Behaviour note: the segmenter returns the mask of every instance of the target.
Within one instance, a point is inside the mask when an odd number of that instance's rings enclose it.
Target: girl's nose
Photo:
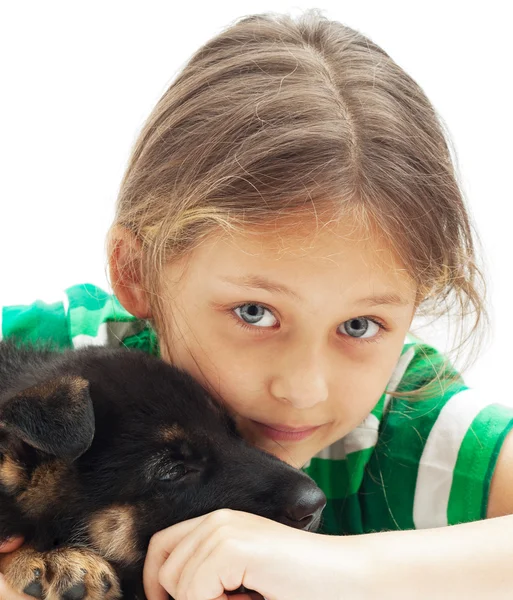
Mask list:
[[[305,409],[313,406],[328,399],[328,384],[325,373],[326,367],[321,356],[306,352],[300,358],[297,352],[292,355],[282,357],[274,367],[274,373],[270,385],[270,392],[277,399],[288,402],[298,409]]]

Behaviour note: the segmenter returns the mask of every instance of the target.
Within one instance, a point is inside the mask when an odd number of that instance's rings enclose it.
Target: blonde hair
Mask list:
[[[140,263],[147,291],[154,300],[155,327],[159,331],[159,274],[167,261],[183,256],[220,228],[227,232],[262,225],[282,215],[294,215],[313,208],[316,214],[330,213],[339,217],[350,212],[381,229],[421,291],[418,312],[438,317],[455,310],[462,323],[470,317],[470,331],[461,335],[461,346],[475,337],[485,317],[483,277],[476,263],[474,234],[456,175],[443,123],[420,87],[380,47],[358,32],[311,9],[298,18],[270,13],[242,18],[210,40],[194,54],[154,108],[136,141],[119,193],[115,223],[130,230],[141,243]]]

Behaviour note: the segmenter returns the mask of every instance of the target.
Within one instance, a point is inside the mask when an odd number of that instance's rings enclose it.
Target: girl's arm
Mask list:
[[[367,554],[370,588],[361,598],[374,598],[378,593],[381,599],[408,600],[414,595],[416,600],[431,600],[435,598],[444,598],[472,600],[513,598],[513,515],[486,520],[435,529],[403,531],[363,535],[352,539],[360,548],[361,553]],[[341,545],[345,539],[339,538]]]
[[[491,598],[496,599],[513,597],[513,492],[513,433],[509,433],[503,443],[492,479],[486,520],[437,529],[391,532],[360,536],[363,550],[369,551],[377,592],[379,587],[381,597],[399,600],[409,598],[414,591],[416,600],[430,599],[439,597],[474,599]]]
[[[513,596],[513,515],[436,529],[400,531],[350,536],[327,536],[298,531],[262,518],[234,511],[217,511],[209,515],[181,523],[157,534],[150,545],[145,567],[145,588],[148,600],[164,600],[167,596],[165,589],[177,600],[227,599],[222,590],[237,589],[241,585],[258,592],[269,600],[311,600],[316,597],[325,600],[372,600],[378,597],[384,600],[431,600],[435,598],[478,600],[485,598],[510,600]]]
[[[274,539],[272,529],[278,525],[270,522],[272,528],[266,531],[265,520],[258,524],[263,537],[263,543],[258,543],[258,537],[247,540],[250,552],[244,543],[245,535],[236,522],[239,536],[228,536],[235,542],[234,553],[230,553],[230,545],[226,546],[229,562],[221,561],[224,572],[230,564],[233,568],[230,574],[243,580],[246,568],[237,575],[237,565],[246,564],[248,573],[259,563],[263,563],[265,574],[258,577],[266,587],[276,585],[286,588],[278,595],[268,595],[269,600],[308,599],[321,597],[325,600],[341,598],[369,600],[378,596],[384,600],[410,600],[414,593],[416,600],[443,598],[473,600],[511,598],[513,587],[513,515],[437,529],[381,533],[347,537],[321,536],[290,530],[291,538]],[[158,548],[154,545],[147,568],[147,582],[153,590],[149,598],[162,597],[155,590],[153,575],[154,560],[161,567],[174,547]],[[0,577],[0,598],[7,600],[28,600],[27,596],[8,591]],[[165,583],[175,580],[175,573],[164,568],[161,573]],[[223,576],[221,571],[211,578],[215,586]],[[197,550],[196,540],[189,538],[188,542]],[[185,564],[181,564],[182,574],[187,576]],[[164,542],[164,534],[174,528],[161,533],[160,541]],[[225,515],[224,526],[231,529]],[[178,542],[175,535],[169,546]]]
[[[513,433],[504,440],[491,485],[487,520],[434,529],[398,531],[348,536],[327,536],[298,531],[263,518],[235,511],[219,511],[176,525],[157,534],[151,541],[145,566],[145,587],[148,600],[162,600],[168,597],[163,587],[176,599],[201,600],[208,598],[226,599],[222,589],[235,589],[241,585],[259,592],[269,600],[311,600],[316,597],[325,600],[369,600],[379,597],[383,600],[430,600],[437,598],[479,600],[483,598],[508,599],[513,597],[513,447]]]

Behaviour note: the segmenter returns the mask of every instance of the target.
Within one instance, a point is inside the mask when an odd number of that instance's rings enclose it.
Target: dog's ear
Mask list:
[[[79,376],[64,375],[27,388],[4,401],[0,407],[0,429],[37,449],[57,457],[72,461],[84,453],[91,445],[95,429],[93,405],[89,394],[88,381]]]

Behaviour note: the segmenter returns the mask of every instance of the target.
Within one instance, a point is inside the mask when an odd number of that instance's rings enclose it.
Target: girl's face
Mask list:
[[[162,357],[189,372],[228,406],[247,440],[296,467],[302,466],[314,455],[358,426],[370,412],[384,391],[398,358],[414,313],[416,287],[382,238],[369,239],[351,225],[339,223],[312,235],[312,224],[305,221],[300,227],[296,222],[285,230],[264,231],[213,238],[205,242],[183,261],[168,265],[165,272],[164,298],[166,307],[163,317],[169,332],[161,341]]]

